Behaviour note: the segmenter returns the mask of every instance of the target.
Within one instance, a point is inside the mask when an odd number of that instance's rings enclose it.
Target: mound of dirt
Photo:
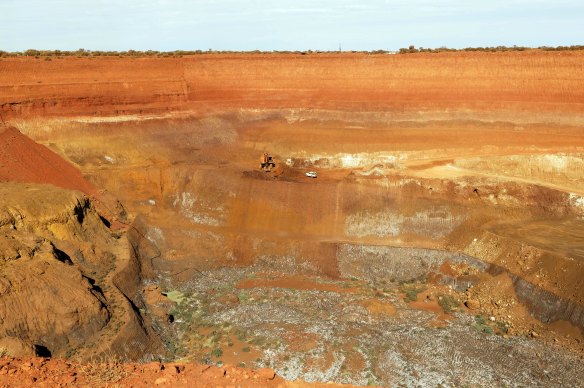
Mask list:
[[[81,191],[89,195],[97,194],[97,189],[83,177],[79,170],[46,147],[35,142],[21,133],[18,129],[11,127],[0,129],[0,182],[19,182],[49,184],[68,189]]]

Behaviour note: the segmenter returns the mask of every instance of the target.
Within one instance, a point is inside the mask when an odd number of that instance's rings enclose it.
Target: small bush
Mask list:
[[[507,334],[509,330],[509,327],[502,322],[497,321],[496,323],[498,331],[503,334]]]
[[[412,301],[412,302],[417,300],[417,298],[419,291],[415,289],[411,289],[413,290],[406,290],[405,293],[405,299],[408,301]]]
[[[115,383],[125,377],[127,373],[124,368],[124,365],[119,358],[114,356],[105,361],[92,361],[79,367],[80,373],[85,376],[92,385],[100,386],[104,386],[110,383]]]
[[[242,348],[242,352],[250,352],[250,347],[246,346],[247,347]]]
[[[28,56],[32,56],[37,57],[41,54],[39,50],[31,49],[29,49],[24,52],[24,55]]]
[[[423,287],[416,287],[412,288],[407,288],[403,289],[404,295],[405,293],[404,300],[404,301],[409,302],[413,302],[417,300],[418,299],[418,295],[419,293],[424,291],[426,289]]]
[[[480,325],[484,325],[488,323],[487,322],[486,318],[480,315],[479,315],[475,317],[475,322]]]
[[[438,303],[443,310],[445,314],[450,314],[456,311],[460,305],[460,304],[457,300],[452,297],[448,295],[439,295],[438,299]]]
[[[478,315],[480,316],[475,316],[475,324],[472,326],[479,331],[490,335],[494,334],[494,330],[488,325],[488,321],[485,317]]]
[[[240,303],[245,303],[249,301],[250,297],[249,295],[243,292],[240,292],[238,295],[238,299]]]
[[[221,357],[223,354],[223,352],[221,348],[216,348],[211,351],[211,355],[215,357]]]

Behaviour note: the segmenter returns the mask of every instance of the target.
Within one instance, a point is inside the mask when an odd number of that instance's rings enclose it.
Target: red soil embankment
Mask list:
[[[480,110],[511,110],[525,112],[582,112],[584,105],[584,76],[581,70],[584,52],[545,52],[533,50],[525,52],[501,53],[454,53],[399,55],[337,54],[216,54],[198,55],[181,58],[120,58],[114,57],[92,58],[55,58],[50,61],[27,58],[13,58],[0,60],[0,111],[6,118],[17,117],[137,114],[182,110],[205,112],[236,108],[276,109],[281,108],[306,108],[391,111],[463,109]]]
[[[82,176],[81,172],[61,157],[44,146],[37,143],[24,135],[14,127],[0,128],[0,182],[11,181],[16,182],[50,184],[67,189],[78,190],[90,195],[95,195],[97,191],[95,187]]]

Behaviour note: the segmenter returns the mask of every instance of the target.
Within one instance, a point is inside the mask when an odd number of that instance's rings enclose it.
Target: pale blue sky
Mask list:
[[[219,50],[336,50],[341,42],[343,50],[397,49],[411,44],[424,47],[453,47],[511,45],[541,46],[584,44],[584,0],[332,0],[0,0],[0,50],[17,51],[30,48],[72,50],[80,48],[95,50],[176,50],[212,49]]]

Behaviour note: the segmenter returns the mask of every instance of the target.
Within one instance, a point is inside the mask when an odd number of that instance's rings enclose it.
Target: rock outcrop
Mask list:
[[[135,307],[139,297],[136,293],[128,294],[124,283],[115,282],[121,276],[140,282],[141,272],[130,252],[130,245],[124,233],[112,233],[87,196],[79,192],[67,190],[48,185],[5,183],[0,186],[0,344],[12,355],[45,355],[90,357],[107,352],[135,359],[154,352],[158,345]],[[132,344],[129,348],[139,348],[138,353],[115,344],[121,343]],[[140,346],[131,342],[139,342]]]
[[[103,292],[96,283],[96,279],[107,276],[107,266],[113,265],[114,257],[103,249],[110,238],[110,233],[84,195],[46,185],[18,184],[0,184],[0,332],[1,342],[12,354],[29,353],[63,355],[86,344],[87,339],[93,337],[109,323],[112,314]]]

